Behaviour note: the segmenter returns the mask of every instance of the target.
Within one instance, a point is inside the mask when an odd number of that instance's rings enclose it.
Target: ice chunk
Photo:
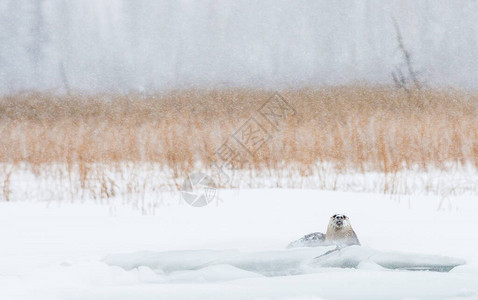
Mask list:
[[[307,247],[311,247],[324,246],[325,244],[325,234],[319,232],[315,232],[315,233],[308,234],[301,238],[295,241],[290,243],[287,247],[288,248]]]
[[[213,282],[226,281],[238,279],[248,278],[263,277],[262,275],[252,272],[248,271],[226,264],[220,264],[206,267],[198,270],[188,271],[177,271],[170,274],[169,278],[171,282]]]
[[[313,266],[328,267],[357,268],[362,262],[372,262],[382,267],[389,269],[422,270],[436,271],[443,272],[447,272],[457,266],[465,264],[465,261],[461,259],[443,256],[394,252],[383,252],[366,247],[354,246],[342,248],[320,256],[315,258],[312,263]]]
[[[229,265],[235,268],[268,276],[279,276],[299,274],[305,273],[308,266],[304,265],[317,256],[323,254],[328,250],[333,249],[333,247],[323,247],[299,249],[256,252],[242,252],[231,250],[218,251],[214,250],[201,250],[181,251],[159,252],[139,252],[128,254],[113,254],[105,257],[103,261],[109,265],[118,266],[124,269],[129,270],[142,266],[146,266],[157,272],[164,272],[168,274],[179,271],[189,271],[198,270],[215,265]]]
[[[365,247],[352,246],[335,250],[334,246],[320,247],[258,252],[242,252],[231,250],[220,251],[212,250],[202,250],[159,252],[139,252],[128,254],[120,254],[110,255],[104,259],[105,263],[128,270],[144,266],[159,274],[165,273],[170,280],[182,281],[189,279],[194,281],[211,280],[217,280],[221,278],[228,278],[232,279],[259,276],[281,276],[302,274],[318,272],[320,268],[326,267],[372,269],[382,269],[427,270],[432,271],[447,272],[457,266],[465,264],[464,260],[450,257],[431,255],[380,251]]]

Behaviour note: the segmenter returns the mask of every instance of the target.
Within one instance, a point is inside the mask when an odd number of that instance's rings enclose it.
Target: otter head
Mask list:
[[[350,226],[350,222],[348,217],[342,214],[335,214],[330,218],[329,225],[335,228],[336,229],[340,229],[344,227]]]
[[[357,245],[361,245],[357,237],[351,226],[349,218],[347,216],[340,214],[336,214],[331,217],[327,228],[326,237],[326,244],[334,244],[340,247],[344,246]]]

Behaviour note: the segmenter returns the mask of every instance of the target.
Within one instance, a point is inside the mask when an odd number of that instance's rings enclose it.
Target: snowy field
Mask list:
[[[178,193],[168,194],[169,200],[157,209],[154,215],[145,216],[129,207],[81,203],[22,201],[0,202],[0,299],[405,299],[478,299],[478,218],[478,203],[473,195],[452,196],[448,205],[439,210],[441,197],[430,195],[392,197],[378,194],[289,189],[241,189],[219,191],[218,200],[203,208],[195,208],[181,201]],[[348,215],[363,247],[350,247],[334,258],[339,264],[319,264],[314,258],[324,253],[330,247],[285,249],[289,242],[313,231],[325,231],[329,217],[338,212]],[[464,262],[449,272],[417,271],[385,268],[384,259],[395,265],[421,259],[433,263]],[[339,266],[347,260],[355,260],[354,268]]]

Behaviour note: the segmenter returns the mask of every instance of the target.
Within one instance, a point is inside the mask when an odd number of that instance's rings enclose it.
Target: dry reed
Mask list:
[[[135,94],[119,95],[57,95],[53,93],[22,93],[0,97],[0,162],[15,165],[24,164],[34,167],[56,163],[79,167],[83,178],[88,177],[90,164],[127,162],[140,163],[156,163],[172,170],[175,176],[184,176],[199,164],[205,168],[211,165],[216,150],[251,116],[263,121],[257,110],[273,95],[273,91],[237,89],[217,90],[195,90],[191,89],[146,95]],[[249,155],[245,169],[278,169],[293,165],[307,173],[318,162],[332,163],[338,168],[352,168],[362,170],[374,170],[388,173],[411,167],[444,167],[448,162],[469,163],[478,166],[478,94],[446,89],[423,89],[410,94],[387,86],[342,86],[319,89],[285,90],[279,92],[297,112],[296,116],[285,123],[278,132],[264,125],[273,137],[253,155]]]

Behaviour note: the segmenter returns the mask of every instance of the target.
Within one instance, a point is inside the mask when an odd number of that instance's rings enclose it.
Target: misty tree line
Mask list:
[[[478,4],[474,1],[425,2],[401,1],[382,3],[379,7],[369,0],[356,1],[348,4],[312,1],[306,2],[266,1],[259,2],[171,1],[142,1],[120,0],[105,1],[27,0],[2,0],[0,4],[0,92],[30,89],[143,90],[197,85],[216,86],[255,85],[270,87],[333,84],[364,80],[383,83],[393,83],[391,74],[403,61],[403,53],[398,44],[393,18],[399,26],[404,49],[411,53],[416,68],[427,82],[475,87],[478,77]]]

